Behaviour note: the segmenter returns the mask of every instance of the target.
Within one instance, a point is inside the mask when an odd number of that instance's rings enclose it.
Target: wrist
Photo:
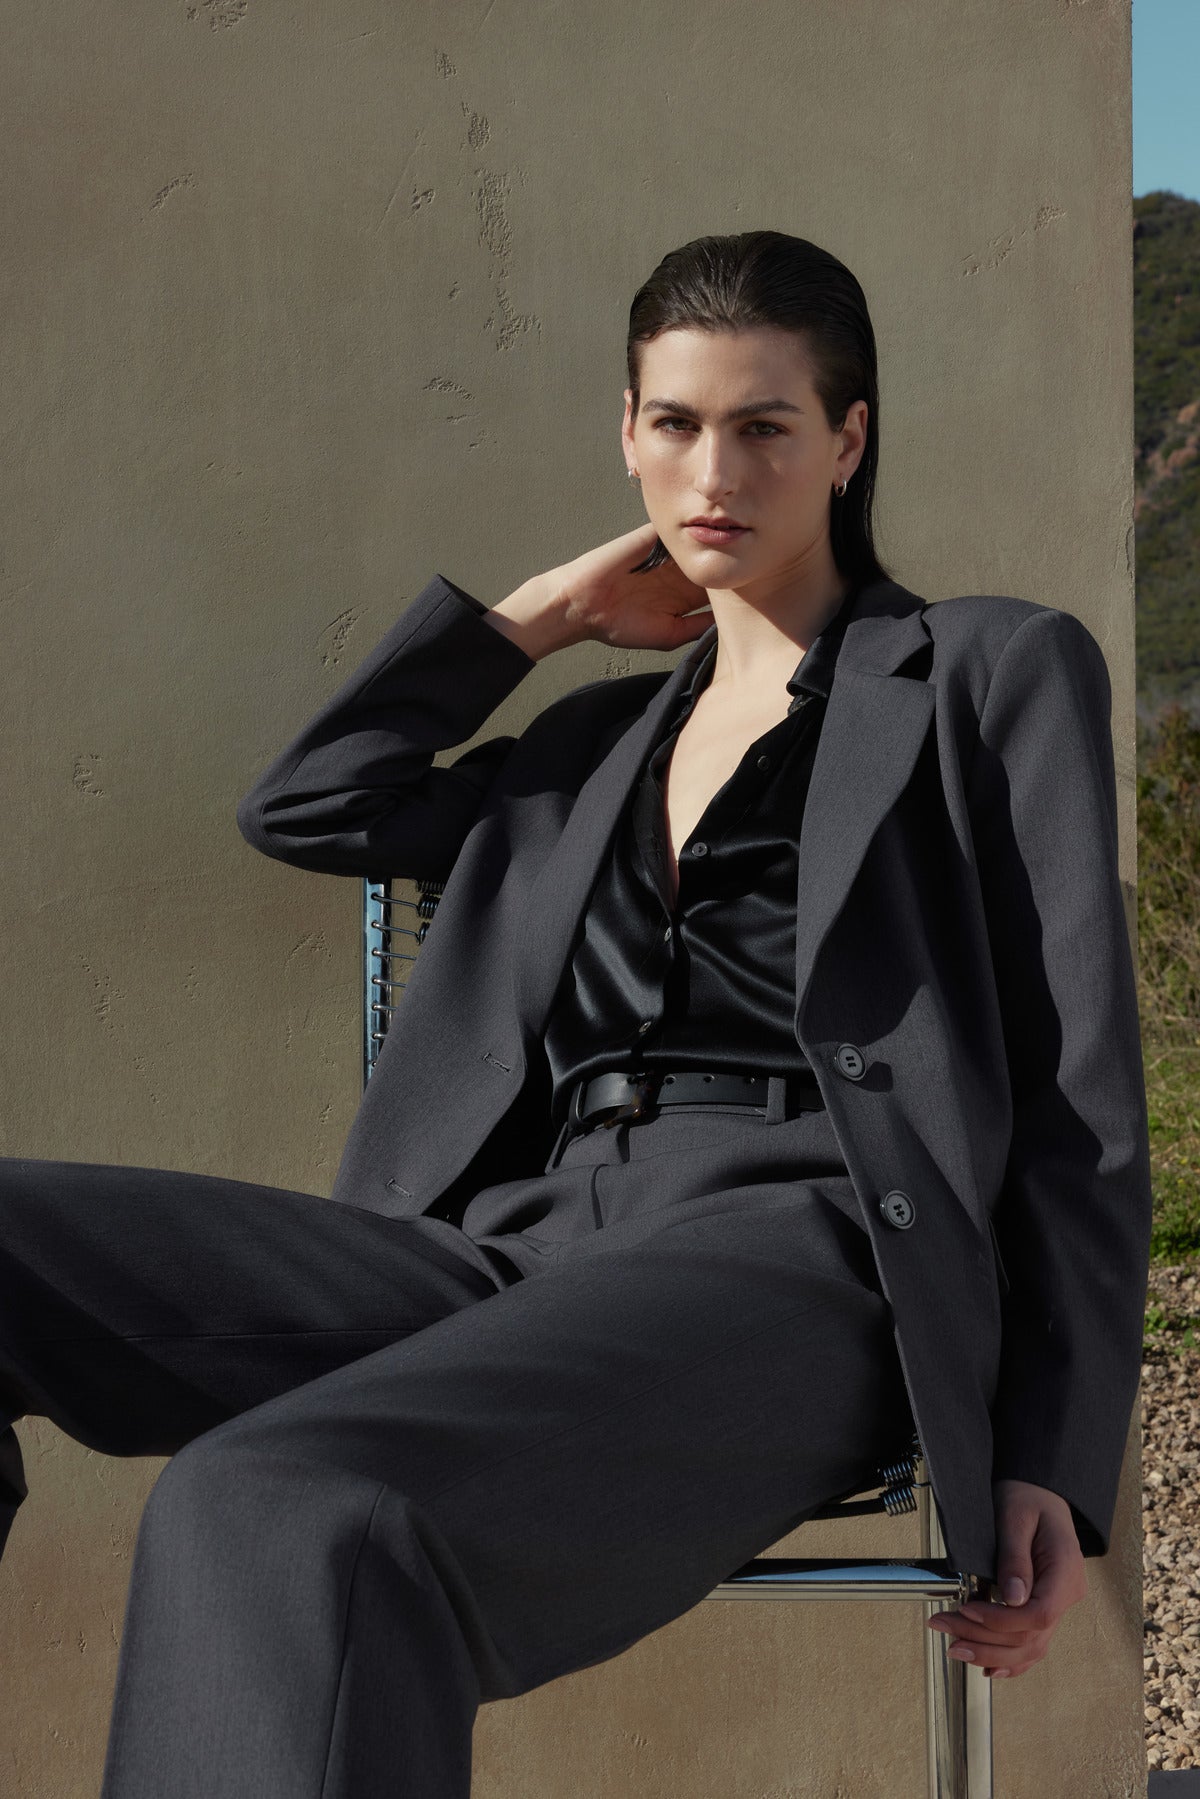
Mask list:
[[[487,622],[515,642],[531,659],[537,660],[580,639],[568,620],[566,602],[556,578],[558,571],[550,571],[532,577],[486,613]]]
[[[1066,1513],[1071,1511],[1070,1501],[1058,1491],[1020,1477],[1008,1476],[993,1476],[992,1481],[993,1497],[998,1501],[1009,1499],[1033,1501],[1060,1509]]]

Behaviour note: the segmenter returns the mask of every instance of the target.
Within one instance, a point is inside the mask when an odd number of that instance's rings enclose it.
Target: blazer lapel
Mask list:
[[[920,617],[925,602],[896,583],[884,580],[861,590],[841,644],[805,806],[800,839],[796,952],[797,1018],[822,940],[845,900],[870,841],[908,779],[933,713],[934,691],[923,679],[895,679],[895,670],[932,641]],[[531,884],[511,970],[517,1017],[534,1033],[540,1033],[571,950],[589,893],[639,771],[697,663],[715,639],[715,624],[690,647],[656,695],[582,785],[553,849]]]
[[[872,838],[907,784],[935,711],[935,690],[921,669],[917,678],[902,678],[895,671],[921,651],[931,649],[932,638],[922,618],[923,600],[889,580],[866,588],[845,633],[827,703],[805,805],[799,844],[796,945],[796,1018],[799,1022],[818,953],[828,931],[845,902]]]

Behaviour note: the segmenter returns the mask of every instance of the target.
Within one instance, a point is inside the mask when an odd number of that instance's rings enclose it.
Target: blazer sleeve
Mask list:
[[[379,879],[393,877],[444,881],[515,738],[501,735],[480,743],[443,769],[432,766],[435,753],[469,739],[537,662],[511,639],[486,622],[486,606],[436,573],[355,671],[263,771],[237,806],[237,824],[246,841],[263,853],[306,870]]]
[[[1149,1143],[1135,972],[1118,871],[1117,812],[1110,719],[1111,689],[1103,651],[1086,627],[1067,612],[1045,607],[1016,628],[996,663],[983,707],[968,792],[1011,1080],[1013,1123],[1004,1186],[992,1221],[1011,1288],[1003,1298],[1001,1374],[993,1408],[993,1478],[1014,1477],[1045,1486],[1068,1499],[1084,1555],[1106,1554],[1129,1421],[1139,1382],[1151,1222]]]

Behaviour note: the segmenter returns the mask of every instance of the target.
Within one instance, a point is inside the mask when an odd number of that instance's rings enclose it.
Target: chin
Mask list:
[[[665,539],[669,552],[685,574],[699,585],[705,586],[721,579],[722,574],[727,573],[738,585],[747,579],[750,571],[751,557],[745,549],[702,545],[689,538],[685,538],[684,544],[677,550]],[[756,555],[753,560],[757,562],[761,559]]]

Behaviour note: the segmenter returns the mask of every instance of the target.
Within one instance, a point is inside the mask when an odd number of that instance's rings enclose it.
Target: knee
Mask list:
[[[380,1482],[323,1464],[298,1452],[281,1450],[266,1441],[257,1442],[242,1429],[235,1433],[228,1427],[244,1423],[241,1417],[202,1433],[180,1448],[165,1465],[147,1501],[147,1513],[193,1514],[199,1519],[226,1513],[230,1519],[261,1517],[272,1507],[278,1507],[281,1523],[293,1514],[315,1508],[335,1492],[354,1496],[359,1508],[379,1495]]]
[[[456,1552],[433,1517],[407,1495],[363,1473],[276,1451],[221,1426],[191,1441],[164,1467],[145,1505],[136,1546],[134,1571],[140,1592],[148,1583],[176,1616],[208,1615],[238,1599],[264,1601],[269,1608],[299,1604],[313,1630],[337,1633],[351,1601],[375,1618],[380,1633],[418,1631],[467,1660],[489,1696],[509,1696],[522,1690],[517,1674],[497,1652],[485,1614]]]
[[[382,1489],[379,1481],[260,1448],[244,1439],[226,1440],[221,1426],[185,1444],[163,1468],[145,1504],[139,1526],[136,1553],[143,1577],[149,1567],[157,1581],[195,1593],[196,1601],[215,1575],[228,1591],[257,1582],[281,1590],[297,1580],[322,1580],[318,1572],[351,1569],[369,1530]]]

